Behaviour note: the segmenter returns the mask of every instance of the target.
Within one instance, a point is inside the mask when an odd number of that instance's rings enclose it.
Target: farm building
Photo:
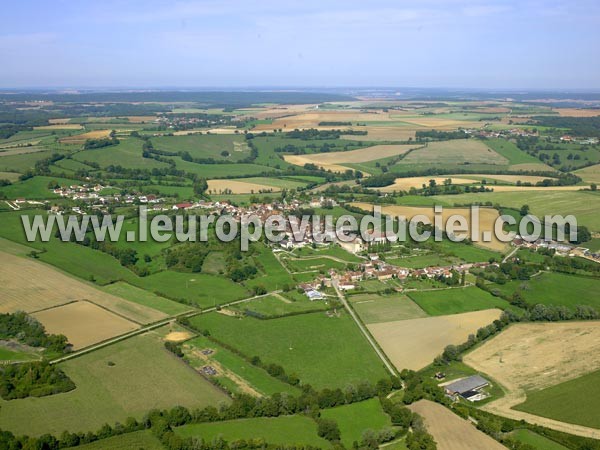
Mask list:
[[[444,386],[446,394],[451,397],[456,399],[459,396],[471,401],[478,401],[486,398],[486,394],[482,392],[482,389],[489,386],[489,382],[484,378],[479,375],[467,377],[453,382]]]
[[[323,294],[316,290],[312,289],[304,292],[311,301],[317,300],[321,300],[324,298],[323,295]]]

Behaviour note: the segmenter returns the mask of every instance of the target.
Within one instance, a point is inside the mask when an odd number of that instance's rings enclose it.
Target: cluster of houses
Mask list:
[[[453,272],[463,273],[473,268],[484,268],[491,265],[498,266],[498,264],[485,262],[460,264],[449,266],[434,266],[416,269],[396,266],[381,260],[377,254],[369,254],[364,263],[359,264],[357,270],[348,270],[340,272],[333,269],[329,270],[328,276],[318,275],[313,282],[300,284],[298,287],[303,290],[310,300],[321,300],[325,296],[319,291],[323,288],[332,286],[332,280],[336,280],[338,289],[345,291],[356,289],[361,281],[370,280],[376,280],[383,281],[391,279],[405,280],[411,278],[443,279],[452,277]]]
[[[338,276],[338,287],[342,290],[346,290],[355,289],[357,283],[364,280],[375,279],[381,281],[392,279],[406,280],[408,278],[444,279],[452,277],[454,272],[462,273],[474,268],[484,268],[491,265],[498,265],[495,263],[482,262],[478,263],[467,263],[448,266],[433,266],[415,269],[396,266],[379,259],[378,255],[374,254],[369,254],[367,262],[359,264],[359,270],[353,271],[346,271]]]
[[[528,129],[519,128],[515,128],[502,130],[491,130],[483,128],[484,129],[465,129],[463,130],[466,134],[483,138],[503,138],[520,136],[523,137],[538,136],[537,131],[533,131]]]
[[[576,138],[570,135],[564,135],[560,137],[560,141],[563,142],[570,142],[579,144],[584,145],[593,145],[598,144],[599,141],[598,138],[591,137],[589,138]]]
[[[581,257],[595,261],[600,263],[600,253],[594,252],[587,248],[554,241],[548,241],[541,239],[531,242],[523,239],[521,236],[517,235],[512,241],[512,245],[518,247],[530,249],[536,251],[540,249],[554,250],[557,255],[565,257]]]
[[[53,193],[62,197],[77,201],[76,200],[103,204],[110,203],[119,203],[132,204],[136,202],[148,204],[156,204],[165,200],[152,194],[144,195],[129,195],[101,194],[104,189],[112,189],[112,187],[99,184],[92,185],[88,184],[82,185],[72,185],[63,187],[59,187],[52,189]]]

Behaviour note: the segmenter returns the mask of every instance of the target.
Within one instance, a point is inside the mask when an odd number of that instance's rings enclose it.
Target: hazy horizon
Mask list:
[[[238,1],[121,2],[111,1],[94,4],[60,1],[51,4],[36,0],[5,4],[4,9],[7,18],[0,33],[1,89],[67,88],[82,89],[223,89],[348,88],[424,88],[498,90],[600,91],[600,61],[595,57],[600,36],[600,3],[586,0],[577,2],[528,0],[523,2],[494,0],[485,2],[427,0],[419,3],[378,0],[366,4],[355,1],[284,3],[270,0],[254,4]]]

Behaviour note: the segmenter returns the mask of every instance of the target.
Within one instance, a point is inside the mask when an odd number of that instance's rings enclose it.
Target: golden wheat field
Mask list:
[[[3,269],[0,273],[0,284],[4,287],[0,301],[0,312],[13,312],[21,310],[29,313],[80,300],[87,300],[101,306],[138,323],[151,323],[169,317],[160,311],[105,293],[92,286],[68,276],[46,264],[0,251],[0,257],[3,263]]]
[[[474,242],[478,245],[496,251],[502,252],[507,249],[507,244],[500,241],[494,236],[494,224],[499,215],[498,211],[492,208],[482,207],[479,210],[479,242]],[[417,207],[397,205],[391,206],[381,206],[382,215],[403,216],[408,220],[417,215],[426,215],[433,224],[435,214],[433,207]],[[470,208],[446,208],[441,211],[442,224],[443,228],[451,215],[459,215],[465,217],[469,223],[471,212]],[[350,204],[366,211],[372,211],[374,204],[359,202],[355,202]],[[491,234],[491,238],[489,242],[483,242],[483,236],[487,231]],[[471,229],[469,225],[468,229]]]
[[[528,175],[514,175],[492,174],[470,174],[467,176],[479,179],[484,179],[488,181],[493,180],[516,184],[519,180],[523,183],[530,183],[534,184],[553,177],[534,176]],[[452,177],[452,174],[447,176]],[[461,175],[455,175],[458,176],[463,176]]]
[[[600,116],[600,109],[593,109],[585,108],[587,109],[569,108],[558,108],[554,109],[560,116],[583,117],[593,117]]]
[[[98,130],[90,131],[80,134],[66,137],[60,139],[60,142],[64,144],[83,144],[86,140],[91,139],[95,139],[106,138],[110,135],[111,131],[107,129],[105,130]]]
[[[573,172],[580,177],[584,181],[588,183],[600,183],[600,164],[596,164]]]
[[[513,192],[518,191],[518,192],[551,191],[578,191],[584,189],[589,188],[589,186],[531,186],[509,186],[503,185],[501,186],[489,186],[495,192]]]
[[[49,125],[40,126],[34,127],[34,130],[79,130],[83,129],[83,126],[79,124],[73,124],[62,122],[60,123],[56,123]]]
[[[238,194],[244,194],[264,192],[277,192],[281,190],[281,188],[260,184],[227,179],[216,179],[212,180],[208,180],[208,192],[212,194],[221,194],[225,193]]]
[[[491,376],[507,390],[505,396],[488,404],[483,408],[519,420],[524,419],[567,432],[588,435],[590,431],[585,427],[563,423],[514,410],[512,407],[524,402],[528,391],[543,389],[600,369],[600,322],[564,322],[560,323],[537,323],[515,324],[463,357],[463,361],[470,366]]]
[[[87,301],[78,301],[68,304],[40,311],[31,315],[43,324],[49,334],[64,334],[75,350],[83,348],[139,328],[139,325],[128,320]]]
[[[285,162],[301,166],[308,163],[312,163],[325,169],[340,172],[347,171],[348,167],[343,166],[343,163],[359,163],[366,162],[393,156],[402,155],[419,146],[415,144],[413,145],[378,145],[350,151],[322,153],[303,155],[284,155]]]
[[[447,175],[449,176],[438,177],[434,176],[409,177],[405,178],[397,178],[393,184],[378,189],[383,192],[404,191],[408,191],[411,187],[422,188],[423,184],[428,185],[430,180],[434,180],[438,185],[442,185],[446,179],[451,179],[452,183],[456,185],[461,184],[468,184],[477,183],[478,179],[461,178],[458,176]]]
[[[458,416],[442,405],[428,400],[420,400],[408,406],[410,410],[422,416],[426,427],[428,431],[436,441],[438,450],[506,450],[506,448],[492,438],[476,428],[474,424]]]
[[[370,324],[366,326],[391,361],[398,370],[407,369],[418,370],[433,362],[434,358],[442,353],[445,347],[450,344],[459,344],[466,341],[469,335],[476,332],[480,328],[491,323],[500,317],[501,311],[497,309],[489,309],[480,311],[448,315]]]
[[[432,142],[426,146],[412,152],[399,163],[404,164],[458,164],[462,163],[477,164],[485,164],[508,165],[509,161],[505,158],[488,147],[483,142],[472,139],[459,139],[450,141]]]

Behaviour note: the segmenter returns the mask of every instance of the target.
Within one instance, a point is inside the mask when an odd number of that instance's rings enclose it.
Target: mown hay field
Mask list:
[[[158,311],[170,316],[180,314],[192,310],[192,307],[157,295],[152,292],[136,287],[125,282],[116,282],[102,287],[101,289],[106,292],[113,295]]]
[[[106,129],[104,130],[97,130],[89,131],[84,133],[66,137],[60,139],[60,142],[64,144],[83,144],[86,140],[91,139],[95,139],[106,138],[111,134],[111,130]],[[58,127],[62,127],[62,125],[58,125]],[[77,127],[81,127],[78,124]]]
[[[358,295],[352,295],[349,299],[354,309],[365,324],[388,322],[418,318],[427,317],[427,314],[415,303],[408,297],[404,295],[387,295],[383,296],[376,294],[360,294]]]
[[[75,351],[125,333],[138,329],[138,325],[87,301],[79,301],[30,314],[43,325],[49,334],[64,334]]]
[[[413,187],[419,189],[424,185],[428,186],[431,180],[435,180],[436,184],[443,185],[444,181],[448,179],[451,179],[453,185],[468,184],[478,183],[477,178],[467,178],[463,175],[452,176],[451,174],[447,176],[423,176],[417,177],[397,178],[392,185],[389,185],[378,189],[383,192],[406,191]]]
[[[105,423],[113,424],[117,421],[124,423],[127,417],[132,416],[139,420],[152,408],[169,408],[179,405],[193,408],[230,402],[229,398],[205,379],[164,348],[162,339],[158,333],[150,332],[117,343],[59,364],[77,386],[74,391],[40,398],[29,398],[6,401],[1,399],[0,427],[20,435],[38,436],[45,433],[60,435],[64,430],[75,431],[96,431]]]
[[[600,369],[600,322],[565,322],[561,323],[533,323],[513,325],[481,346],[464,356],[464,362],[478,370],[487,373],[510,390],[537,390],[548,387],[589,372]]]
[[[600,110],[596,109],[592,109],[586,108],[587,109],[571,108],[556,108],[555,111],[559,113],[560,116],[581,117],[593,117],[600,116]]]
[[[474,333],[480,328],[491,323],[500,317],[501,310],[496,309],[487,310],[442,316],[421,318],[372,324],[367,324],[368,328],[388,357],[398,370],[407,369],[418,370],[433,362],[434,358],[443,352],[444,348],[450,344],[459,344],[465,342],[470,334]]]
[[[590,431],[587,427],[560,422],[564,417],[556,416],[559,420],[537,416],[526,412],[529,408],[525,407],[520,412],[512,408],[526,401],[530,394],[535,398],[537,392],[552,387],[600,369],[600,322],[564,322],[560,323],[537,323],[515,324],[481,346],[464,356],[463,361],[470,366],[491,376],[507,390],[505,396],[484,406],[487,410],[518,420],[522,419],[563,431],[588,436],[598,432]],[[597,408],[593,401],[589,407]],[[590,425],[588,420],[584,425]]]
[[[148,323],[157,321],[168,316],[158,310],[146,307],[103,292],[83,282],[70,277],[48,265],[29,259],[12,255],[5,252],[0,252],[3,263],[3,269],[0,273],[0,283],[3,287],[3,294],[0,300],[0,312],[12,312],[21,310],[29,313],[80,300],[86,300],[116,313],[138,323]]]
[[[493,233],[495,221],[499,217],[498,210],[483,207],[479,209],[479,229],[480,233],[479,240],[476,244],[482,247],[501,252],[506,249],[507,245],[496,238]],[[418,207],[397,205],[381,207],[382,216],[388,215],[397,216],[405,216],[407,221],[417,215],[426,215],[433,224],[434,220],[434,207]],[[451,215],[459,215],[466,218],[468,222],[471,216],[471,212],[469,208],[444,208],[441,215],[443,227]],[[354,202],[350,205],[367,211],[373,211],[373,204],[358,202]],[[491,240],[485,243],[482,238],[486,232],[490,233]]]
[[[553,177],[549,177],[526,175],[514,175],[492,174],[469,174],[468,177],[473,178],[477,180],[481,180],[485,179],[488,183],[492,180],[495,180],[515,184],[519,181],[523,183],[530,183],[534,184]],[[460,177],[465,175],[453,175],[455,176]],[[454,176],[452,175],[446,176],[451,178]]]
[[[56,130],[80,130],[84,128],[81,124],[59,123],[54,123],[49,125],[41,126],[34,127],[34,130],[51,130],[49,131]]]
[[[504,185],[500,186],[490,186],[494,192],[521,192],[519,193],[527,192],[542,191],[540,192],[561,191],[577,191],[590,187],[586,186],[522,186],[509,186]]]
[[[361,163],[393,156],[406,154],[409,150],[419,147],[416,145],[377,145],[371,147],[341,152],[334,152],[313,154],[301,155],[284,155],[285,162],[301,166],[305,164],[310,163],[323,167],[326,170],[330,170],[339,172],[349,169],[343,166],[343,163]]]
[[[376,111],[371,113],[358,111],[311,111],[289,116],[276,118],[271,124],[259,124],[254,129],[258,131],[265,130],[280,129],[289,130],[310,128],[333,129],[347,129],[351,125],[318,125],[324,122],[349,122],[354,125],[357,122],[369,122],[396,121],[397,119],[392,118],[388,112]]]
[[[402,159],[398,164],[432,164],[436,165],[451,164],[455,165],[464,163],[477,164],[508,165],[509,161],[478,140],[472,139],[459,139],[449,141],[431,142],[425,147],[415,150]]]
[[[20,178],[18,177],[22,174],[15,172],[0,172],[0,179],[7,180],[11,182],[17,181]]]
[[[281,190],[280,188],[256,183],[227,179],[216,179],[214,180],[208,180],[208,192],[214,194],[225,194],[223,193],[241,194],[265,192],[276,192]]]
[[[412,412],[417,413],[423,417],[426,428],[436,441],[438,450],[465,450],[469,449],[502,450],[507,450],[504,446],[489,436],[478,430],[475,425],[451,412],[450,410],[439,404],[428,400],[421,400],[409,406]]]
[[[596,164],[585,168],[574,171],[576,175],[582,178],[582,180],[588,183],[593,183],[600,184],[600,164]]]
[[[518,209],[524,204],[529,205],[531,213],[538,216],[559,214],[564,216],[572,214],[577,218],[578,224],[587,226],[592,231],[600,231],[600,216],[597,212],[600,201],[600,192],[580,191],[530,191],[526,197],[522,191],[510,192],[469,193],[467,194],[435,196],[436,200],[453,204],[467,204],[475,202],[490,202],[506,207],[512,207]]]

